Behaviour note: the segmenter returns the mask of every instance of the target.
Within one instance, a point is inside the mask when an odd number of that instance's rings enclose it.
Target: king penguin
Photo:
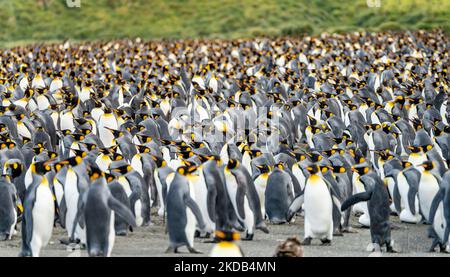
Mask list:
[[[39,162],[31,165],[31,169],[33,182],[32,182],[27,190],[24,203],[24,213],[22,223],[22,249],[19,255],[23,257],[30,256],[39,257],[41,249],[47,245],[52,235],[55,216],[54,196],[50,187],[49,182],[45,176],[47,172],[51,171],[51,167],[48,162]]]
[[[190,253],[201,253],[194,248],[194,236],[196,228],[196,224],[198,223],[200,229],[203,230],[205,226],[200,209],[192,197],[191,198],[189,179],[185,176],[189,174],[189,167],[185,166],[178,168],[168,190],[166,207],[167,211],[167,224],[170,244],[165,253],[177,253],[179,247],[186,246]]]

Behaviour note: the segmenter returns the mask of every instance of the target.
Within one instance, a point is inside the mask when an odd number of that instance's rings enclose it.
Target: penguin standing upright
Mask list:
[[[342,203],[341,210],[344,211],[352,205],[361,201],[368,201],[368,206],[370,218],[370,227],[373,250],[380,253],[382,246],[386,245],[387,252],[396,252],[393,248],[393,242],[391,239],[391,225],[389,221],[390,212],[388,192],[382,180],[375,172],[372,171],[361,177],[361,182],[363,182],[366,188],[366,191],[353,195]]]
[[[324,167],[320,168],[317,164],[312,164],[306,168],[310,174],[310,175],[306,182],[304,192],[294,200],[289,208],[288,215],[288,220],[290,220],[293,216],[302,206],[304,204],[305,221],[304,228],[305,231],[304,236],[305,238],[302,244],[307,245],[311,244],[312,239],[316,238],[320,239],[323,245],[330,245],[333,237],[334,226],[333,225],[333,202],[330,190],[321,173],[327,171],[329,167]]]
[[[235,159],[229,159],[227,164],[224,168],[225,182],[226,189],[237,217],[245,229],[247,235],[241,240],[252,240],[253,238],[255,229],[259,229],[268,234],[267,226],[266,228],[261,212],[261,206],[254,184],[249,174],[243,166]]]
[[[173,172],[172,168],[168,166],[166,161],[162,158],[157,156],[152,155],[152,158],[156,164],[156,166],[154,170],[154,176],[157,193],[158,201],[159,202],[158,215],[162,217],[164,215],[165,211],[165,201],[167,193],[167,189],[166,178],[169,173]]]
[[[266,218],[265,197],[265,193],[269,177],[269,174],[272,168],[268,165],[258,165],[256,166],[259,170],[259,173],[254,176],[254,182],[258,195],[261,205],[261,212],[264,218],[265,216]]]
[[[399,215],[401,221],[411,223],[417,223],[421,221],[422,217],[420,213],[419,206],[419,202],[417,198],[417,193],[421,175],[419,171],[413,166],[409,166],[400,172],[397,176],[396,190],[397,190],[400,197],[400,204],[401,203],[400,207],[396,207],[396,209],[401,211]],[[396,196],[396,192],[394,190],[394,204],[399,201],[395,201]],[[412,165],[409,162],[405,165]]]
[[[136,227],[135,219],[131,211],[119,201],[113,197],[106,183],[105,173],[97,168],[92,168],[89,172],[90,184],[89,189],[82,195],[82,199],[73,225],[72,234],[73,237],[77,224],[85,226],[86,232],[86,244],[88,253],[90,257],[110,256],[114,245],[115,237],[115,213],[121,216],[132,227]]]
[[[17,196],[16,190],[14,185],[9,181],[9,177],[2,177],[0,180],[0,241],[8,240],[12,238],[15,233],[15,229],[18,215],[16,206],[22,207],[18,205]]]
[[[27,190],[24,203],[23,205],[24,211],[22,223],[22,249],[19,255],[22,256],[28,256],[39,257],[41,249],[47,245],[51,237],[53,229],[55,214],[54,197],[48,180],[44,175],[52,169],[48,162],[39,162],[31,165],[30,167],[33,181]]]
[[[363,163],[353,166],[352,169],[353,173],[352,178],[354,190],[354,194],[357,193],[361,193],[365,191],[365,189],[364,185],[360,180],[361,177],[368,173],[370,169],[368,164],[367,163]],[[362,215],[358,218],[358,222],[364,226],[367,227],[371,226],[370,225],[370,217],[368,211],[367,203],[359,203],[354,206],[357,207],[356,211],[362,212]]]
[[[430,229],[430,234],[433,241],[431,246],[429,250],[431,253],[435,251],[436,246],[440,245],[440,251],[449,253],[450,251],[449,239],[450,229],[450,173],[449,171],[443,176],[442,180],[441,185],[433,200],[430,208],[430,212],[428,220],[431,224]]]
[[[61,165],[68,165],[65,181],[63,187],[64,195],[62,200],[62,204],[64,216],[65,221],[64,224],[69,236],[73,240],[80,240],[81,244],[86,244],[86,239],[85,230],[79,225],[75,226],[74,238],[70,236],[75,223],[75,219],[78,209],[80,196],[88,189],[88,177],[85,168],[86,164],[83,162],[82,157],[77,155],[58,163]]]
[[[196,227],[196,223],[198,223],[200,229],[203,230],[205,226],[200,209],[190,195],[190,187],[189,182],[186,176],[189,172],[189,167],[184,166],[178,168],[168,190],[166,207],[167,211],[167,225],[170,243],[166,253],[172,252],[177,253],[179,247],[186,245],[190,253],[201,253],[194,248],[194,235]]]
[[[294,193],[293,189],[292,182],[290,175],[283,170],[282,164],[278,164],[275,168],[271,173],[268,179],[264,197],[265,210],[269,221],[274,224],[282,224],[287,222],[287,218],[289,206],[294,198]]]
[[[440,188],[441,177],[440,176],[436,170],[434,162],[428,161],[418,167],[421,173],[420,180],[417,193],[419,204],[420,210],[424,218],[428,223],[433,224],[427,220],[429,220],[430,210],[432,202]]]

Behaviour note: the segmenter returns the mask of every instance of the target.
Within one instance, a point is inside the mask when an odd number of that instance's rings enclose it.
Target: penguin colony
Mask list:
[[[139,39],[133,40],[75,44],[35,45],[0,51],[0,153],[2,174],[0,182],[0,239],[7,240],[19,232],[22,240],[20,256],[38,256],[50,239],[55,225],[65,228],[67,236],[61,243],[83,245],[90,256],[109,256],[113,248],[115,235],[125,236],[137,226],[150,226],[151,216],[162,217],[168,234],[168,252],[176,252],[183,246],[195,254],[194,236],[216,243],[210,256],[242,256],[243,252],[235,240],[250,240],[261,231],[268,233],[271,224],[291,223],[298,217],[304,217],[304,246],[318,239],[325,245],[331,244],[334,236],[353,231],[349,223],[352,216],[371,230],[371,250],[394,251],[389,216],[398,216],[402,222],[423,224],[432,244],[429,250],[449,251],[450,196],[448,92],[449,46],[447,37],[439,31],[434,32],[325,34],[316,37],[265,39],[160,41],[143,42]]]

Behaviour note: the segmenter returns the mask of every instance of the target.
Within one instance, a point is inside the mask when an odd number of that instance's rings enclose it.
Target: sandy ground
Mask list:
[[[168,245],[168,236],[160,219],[153,216],[153,226],[137,228],[126,237],[116,237],[115,246],[111,255],[115,256],[206,256],[214,245],[210,243],[204,243],[202,239],[195,239],[195,247],[205,254],[188,254],[186,248],[180,248],[181,254],[163,254]],[[354,230],[358,233],[345,234],[339,237],[334,237],[331,246],[321,246],[319,241],[313,241],[312,245],[305,247],[305,256],[313,257],[318,256],[323,257],[342,256],[369,256],[370,252],[365,251],[370,240],[370,233],[369,229],[358,228],[355,217],[353,218]],[[448,254],[436,253],[427,253],[428,248],[431,244],[431,239],[427,238],[427,226],[420,224],[416,225],[400,223],[397,217],[390,217],[395,227],[391,232],[395,243],[394,247],[401,252],[395,254],[383,253],[382,256],[444,256]],[[253,241],[243,241],[239,242],[246,256],[258,257],[263,256],[272,256],[277,245],[290,236],[298,236],[303,239],[303,218],[298,216],[294,224],[276,225],[269,225],[270,234],[265,234],[257,230]],[[41,256],[75,257],[86,256],[86,250],[70,251],[58,241],[66,236],[65,230],[58,227],[54,229],[50,244],[42,250]],[[21,242],[19,233],[10,241],[0,242],[0,256],[17,256],[20,250]]]

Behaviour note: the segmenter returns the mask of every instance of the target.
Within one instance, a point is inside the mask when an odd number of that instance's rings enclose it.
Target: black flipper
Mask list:
[[[301,208],[304,202],[304,194],[302,193],[294,199],[289,208],[287,214],[287,220],[289,223],[293,217]]]
[[[84,211],[85,197],[87,196],[87,192],[86,192],[81,196],[79,197],[77,211],[74,221],[72,229],[70,235],[70,240],[68,241],[75,241],[74,236],[77,225],[80,225],[81,228],[85,228]]]
[[[239,218],[244,219],[245,217],[244,203],[245,197],[245,190],[242,186],[238,186],[236,193],[236,200],[237,210]]]
[[[185,202],[186,206],[190,208],[196,218],[197,221],[199,225],[200,230],[204,230],[206,226],[205,225],[201,212],[198,206],[192,198],[188,195],[186,195],[185,200]]]
[[[397,182],[396,180],[395,182],[393,194],[393,200],[396,211],[399,213],[401,212],[401,198],[398,187]]]
[[[368,191],[352,195],[346,200],[344,202],[341,207],[341,211],[344,211],[351,206],[360,202],[370,200],[370,199],[372,195],[372,190],[370,190]]]
[[[123,218],[127,223],[133,227],[136,227],[136,223],[135,218],[132,212],[124,205],[112,196],[110,196],[108,200],[108,206],[115,212]]]
[[[216,222],[216,202],[217,192],[215,186],[216,185],[208,185],[207,198],[207,202],[208,214],[210,218],[213,222]]]
[[[417,189],[413,186],[410,185],[408,192],[408,203],[410,210],[413,215],[415,215],[417,211],[416,210],[415,205],[416,201],[415,203],[417,193]]]
[[[65,224],[67,209],[66,205],[65,196],[63,195],[59,208],[59,220],[61,227],[65,229],[66,228]]]
[[[445,191],[444,192],[444,188],[440,188],[438,192],[436,194],[431,204],[430,208],[429,221],[431,225],[433,225],[435,214],[440,203],[443,200]]]

